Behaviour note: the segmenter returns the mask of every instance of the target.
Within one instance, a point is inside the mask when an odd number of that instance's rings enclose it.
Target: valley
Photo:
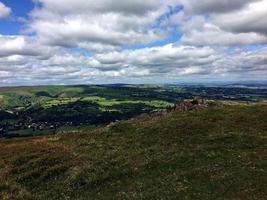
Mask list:
[[[267,91],[266,87],[261,87],[238,86],[238,87],[223,85],[225,86],[180,85],[135,85],[113,84],[115,85],[61,86],[46,86],[24,87],[0,88],[0,136],[6,138],[35,136],[60,133],[68,131],[80,130],[104,126],[116,121],[126,120],[144,113],[151,113],[173,109],[177,103],[187,100],[200,99],[243,102],[259,102],[267,99]]]

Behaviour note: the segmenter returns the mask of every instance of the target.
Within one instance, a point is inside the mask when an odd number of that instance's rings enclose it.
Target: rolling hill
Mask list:
[[[212,85],[208,86],[194,85],[136,85],[115,84],[111,85],[86,85],[64,86],[43,86],[21,87],[10,87],[0,88],[0,137],[10,138],[19,137],[27,137],[80,129],[86,129],[89,127],[98,127],[107,125],[112,122],[120,120],[126,120],[137,116],[144,113],[151,113],[173,108],[176,103],[186,100],[199,99],[204,99],[225,101],[248,102],[260,102],[267,99],[267,89],[263,87],[238,87]]]

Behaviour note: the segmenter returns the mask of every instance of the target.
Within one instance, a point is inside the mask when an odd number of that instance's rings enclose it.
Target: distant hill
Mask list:
[[[185,112],[181,109],[167,113],[140,116],[131,120],[118,122],[102,128],[86,132],[75,132],[51,136],[14,140],[0,140],[0,199],[51,199],[181,199],[228,199],[261,200],[266,199],[267,193],[266,145],[267,141],[267,104],[225,106],[208,108]]]
[[[195,85],[148,85],[144,84],[138,85],[112,84],[110,85],[102,85],[46,86],[20,87],[12,87],[0,88],[0,108],[3,112],[12,114],[12,116],[0,115],[0,137],[10,138],[15,137],[24,137],[35,136],[80,129],[86,129],[89,127],[103,126],[119,120],[126,120],[140,115],[146,113],[152,113],[172,109],[176,103],[196,99],[243,102],[261,102],[267,99],[267,88],[258,87],[236,86],[225,86],[211,85],[207,86]]]

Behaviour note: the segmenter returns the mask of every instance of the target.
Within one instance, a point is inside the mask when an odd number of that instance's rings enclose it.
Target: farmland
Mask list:
[[[22,87],[0,88],[0,135],[3,137],[21,137],[37,135],[43,135],[49,133],[56,133],[62,130],[75,130],[84,127],[100,127],[119,120],[126,120],[144,113],[150,113],[172,109],[178,103],[184,100],[191,100],[197,98],[213,100],[229,100],[237,102],[259,102],[267,99],[267,91],[266,87],[255,87],[211,86],[191,85],[132,85],[116,84],[114,85],[97,85],[65,86],[46,86]]]

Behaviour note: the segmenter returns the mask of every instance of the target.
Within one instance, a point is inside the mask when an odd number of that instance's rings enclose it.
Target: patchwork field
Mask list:
[[[20,87],[0,88],[0,137],[21,137],[47,134],[48,132],[57,133],[63,129],[68,129],[73,130],[90,126],[97,127],[107,125],[112,122],[129,119],[144,113],[151,113],[160,111],[173,109],[176,104],[184,100],[201,99],[220,100],[239,102],[260,102],[267,99],[267,89],[264,87],[245,87],[211,86],[159,85],[130,85],[117,84],[113,85],[50,86]]]

